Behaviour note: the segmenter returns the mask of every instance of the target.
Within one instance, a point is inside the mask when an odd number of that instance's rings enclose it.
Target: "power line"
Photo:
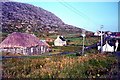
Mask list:
[[[59,3],[70,10],[76,14],[81,17],[83,17],[84,20],[84,16],[80,15],[77,11],[72,8],[64,3],[60,2]],[[85,20],[83,21],[85,22]],[[87,24],[85,24],[85,25],[86,25]]]
[[[83,13],[79,11],[79,10],[67,3],[66,4],[65,1],[63,0],[61,1],[59,0],[58,0],[60,4],[61,4],[72,11],[79,16],[84,18],[84,21],[86,18],[87,22],[91,22],[95,25],[101,25],[95,22],[86,15]],[[64,1],[64,4],[63,2],[62,1]],[[83,15],[80,15],[81,14]]]
[[[77,11],[79,10],[75,10],[77,9],[71,6],[66,3],[61,2],[58,0],[60,4],[61,4],[67,8],[73,11],[73,12],[81,17],[85,17],[84,16],[79,14],[82,13]]]
[[[63,3],[67,5],[72,9],[79,15],[82,16],[83,14],[83,17],[86,16],[86,18],[91,19],[89,17],[77,9],[71,5],[67,3]],[[82,15],[80,15],[81,12]],[[61,0],[63,1],[65,0]]]
[[[83,16],[86,16],[87,19],[95,24],[96,24],[90,17],[80,11],[74,7],[67,3],[66,4],[68,5],[79,13],[82,13]]]

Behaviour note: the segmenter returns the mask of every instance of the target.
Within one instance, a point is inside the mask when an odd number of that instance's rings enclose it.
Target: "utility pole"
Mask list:
[[[82,51],[82,55],[84,55],[84,49],[85,45],[84,47],[85,38],[86,34],[85,36],[85,30],[82,30],[82,34],[81,34],[83,38],[83,42]]]
[[[101,30],[101,46],[100,50],[101,48],[101,54],[102,52],[103,48],[102,50],[103,39],[103,35],[102,30],[103,26],[102,24],[100,28]]]

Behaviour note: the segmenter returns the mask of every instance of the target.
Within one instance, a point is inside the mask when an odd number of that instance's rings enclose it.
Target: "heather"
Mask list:
[[[17,58],[3,59],[3,66],[2,64],[3,72],[3,78],[108,78],[112,77],[113,74],[117,72],[116,69],[116,67],[114,66],[117,62],[116,58],[112,55],[106,54],[87,54],[86,56],[82,56],[68,55],[64,55],[42,56],[32,56],[24,58]]]

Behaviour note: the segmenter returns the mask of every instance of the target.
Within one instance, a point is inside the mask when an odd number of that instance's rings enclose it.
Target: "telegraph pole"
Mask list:
[[[102,50],[103,39],[103,35],[102,30],[103,26],[102,24],[100,28],[101,30],[101,46],[100,50],[101,48],[101,54],[102,52],[103,48]]]
[[[82,51],[82,56],[84,53],[84,49],[85,45],[84,47],[85,38],[86,34],[85,36],[85,30],[82,30],[82,34],[81,34],[83,38],[83,42]]]

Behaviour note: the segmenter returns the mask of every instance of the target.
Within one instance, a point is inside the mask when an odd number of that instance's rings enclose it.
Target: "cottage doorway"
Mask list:
[[[120,39],[117,41],[119,42],[117,51],[120,51]]]

